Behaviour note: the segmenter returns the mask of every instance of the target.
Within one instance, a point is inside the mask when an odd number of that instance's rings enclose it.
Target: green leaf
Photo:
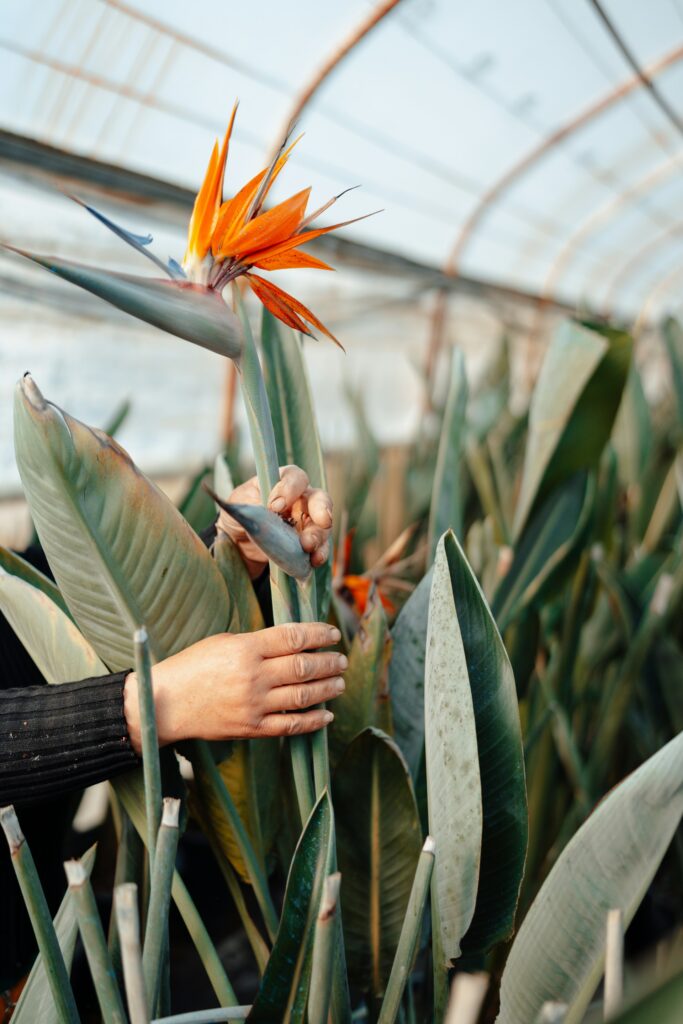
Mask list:
[[[144,623],[156,661],[226,628],[230,606],[223,580],[207,549],[162,492],[142,475],[121,447],[101,432],[83,424],[45,400],[31,378],[26,375],[17,387],[15,403],[15,442],[17,462],[32,516],[61,592],[84,635],[110,670],[121,670],[134,665],[133,631]]]
[[[0,609],[7,619],[10,625],[48,683],[60,683],[105,675],[108,670],[71,619],[45,593],[16,576],[10,575],[0,568]]]
[[[9,246],[5,246],[64,279],[103,299],[119,309],[162,330],[224,356],[238,360],[242,350],[242,333],[238,319],[228,307],[219,294],[204,286],[176,280],[172,281],[114,272],[72,261],[36,254]]]
[[[515,519],[515,536],[519,537],[533,510],[555,487],[580,470],[594,468],[611,433],[630,365],[632,341],[628,334],[602,325],[565,321],[554,336],[545,358],[533,395],[529,415],[529,433],[520,493]]]
[[[295,332],[285,327],[264,308],[261,337],[265,382],[272,416],[280,464],[296,464],[307,472],[312,487],[327,489],[324,460],[317,425],[317,420],[308,373],[303,354],[303,344]],[[331,576],[332,552],[327,563],[315,570],[318,614],[321,622],[327,618],[331,592]]]
[[[450,383],[442,425],[431,499],[428,546],[431,560],[433,559],[439,539],[451,527],[462,540],[463,532],[462,456],[464,446],[468,389],[463,356],[459,349],[454,348],[452,352]]]
[[[350,743],[361,731],[370,726],[378,726],[389,732],[386,727],[389,723],[388,665],[391,652],[391,641],[384,610],[379,597],[369,599],[350,648],[348,669],[344,672],[345,692],[334,701],[334,720],[328,728],[328,733],[332,760],[336,762]]]
[[[71,617],[67,606],[55,583],[16,553],[0,545],[0,567],[8,573],[25,581],[43,592],[63,611]]]
[[[255,1024],[272,1024],[276,1021],[286,1021],[290,1024],[299,1024],[303,1021],[312,963],[313,935],[325,878],[330,873],[334,846],[334,830],[331,801],[325,790],[313,809],[297,846],[288,877],[282,916],[275,943],[248,1019]]]
[[[594,480],[581,470],[553,491],[532,515],[515,547],[512,564],[495,591],[492,602],[492,611],[502,632],[505,628],[526,609],[536,607],[564,577],[570,557],[584,539],[594,502],[595,492]]]
[[[680,1024],[683,1011],[683,970],[674,976],[668,979],[655,989],[613,1019],[613,1024]]]
[[[334,774],[333,789],[337,825],[339,866],[344,881],[341,894],[343,924],[348,968],[352,983],[376,997],[383,995],[390,974],[406,911],[422,843],[419,816],[408,768],[396,744],[380,730],[369,728],[361,732],[347,749]]]
[[[643,388],[642,379],[635,362],[632,363],[624,391],[623,399],[614,426],[612,441],[617,453],[620,478],[626,486],[640,486],[645,472],[652,456],[653,434],[650,412]]]
[[[511,666],[486,600],[452,531],[439,542],[430,602],[425,683],[426,752],[430,829],[437,845],[435,876],[444,955],[449,961],[461,951],[469,954],[482,953],[511,934],[519,895],[528,835],[524,763],[517,698]]]
[[[203,466],[193,477],[186,492],[178,505],[178,509],[195,532],[199,534],[213,524],[216,518],[216,506],[203,486],[205,482],[211,484],[211,469],[207,466]]]
[[[429,602],[432,583],[432,569],[430,569],[412,593],[401,610],[391,631],[392,653],[389,668],[389,687],[395,738],[408,764],[414,783],[417,779],[424,750],[424,688],[426,644]]]
[[[547,878],[525,918],[510,953],[502,979],[499,1024],[516,1024],[521,1020],[533,1020],[545,1001],[553,999],[569,1004],[565,1024],[576,1024],[581,1021],[604,968],[606,917],[609,908],[622,908],[626,927],[630,923],[670,843],[683,813],[683,734],[679,735],[631,774],[604,799],[565,848]]]
[[[683,329],[678,321],[669,316],[662,325],[662,335],[671,366],[674,394],[679,424],[679,430],[683,430]]]
[[[221,503],[221,506],[242,526],[270,560],[290,576],[302,581],[312,574],[310,556],[303,550],[298,532],[284,521],[279,515],[260,505]]]
[[[60,1024],[60,1019],[50,989],[40,954],[34,963],[25,986],[12,1016],[13,1024]],[[74,907],[68,890],[64,896],[53,922],[67,970],[71,968],[78,932],[78,927]],[[89,876],[95,861],[96,847],[92,846],[82,857],[81,861]]]

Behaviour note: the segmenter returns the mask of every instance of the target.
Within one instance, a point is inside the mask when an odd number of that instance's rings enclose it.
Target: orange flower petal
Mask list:
[[[246,275],[246,279],[257,297],[270,312],[288,326],[305,334],[309,333],[305,324],[281,299],[278,295],[271,292],[269,283],[254,275]]]
[[[214,230],[212,241],[212,249],[214,257],[218,259],[224,258],[228,253],[231,241],[237,233],[241,231],[244,226],[246,218],[255,199],[262,183],[268,172],[269,168],[265,168],[255,176],[245,185],[229,200],[221,206]],[[294,147],[302,136],[299,136],[277,160],[264,195],[266,195],[286,163]]]
[[[266,212],[249,221],[242,229],[229,240],[225,240],[221,245],[221,255],[227,257],[237,255],[242,257],[254,252],[275,246],[291,236],[297,229],[303,218],[311,191],[309,187],[273,207]]]
[[[202,260],[210,248],[212,234],[215,227],[222,198],[223,185],[230,138],[232,133],[237,107],[235,103],[222,145],[219,153],[217,141],[215,142],[205,176],[195,201],[188,231],[188,253]]]
[[[312,269],[333,270],[333,268],[319,259],[307,253],[301,252],[295,249],[264,257],[253,261],[249,259],[250,264],[263,270],[270,271],[285,269]]]
[[[256,265],[256,261],[291,250],[330,232],[375,215],[371,213],[323,228],[300,232],[274,245],[269,246],[258,252],[251,252],[249,261]]]
[[[274,305],[278,304],[285,307],[288,313],[296,316],[314,327],[333,341],[338,347],[344,350],[340,342],[315,316],[310,310],[292,296],[276,286],[271,282],[252,274],[246,274],[247,278],[253,290],[265,305],[279,318],[284,319],[264,300],[263,295],[267,296]],[[306,329],[303,333],[310,333]]]

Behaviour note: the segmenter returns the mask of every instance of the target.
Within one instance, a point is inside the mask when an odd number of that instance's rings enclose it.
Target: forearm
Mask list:
[[[123,691],[126,672],[115,675],[52,686],[36,686],[0,691],[0,805],[41,799],[51,795],[81,788],[109,778],[136,765],[139,761],[131,744],[124,712]]]

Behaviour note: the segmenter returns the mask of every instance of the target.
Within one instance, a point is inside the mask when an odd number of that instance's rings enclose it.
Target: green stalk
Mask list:
[[[237,1007],[238,1000],[203,921],[180,875],[175,871],[173,876],[172,893],[174,901],[203,964],[216,996],[223,1007]]]
[[[338,872],[328,876],[325,880],[322,897],[317,919],[314,939],[308,1009],[308,1024],[327,1024],[330,1004],[335,957],[335,940],[337,933],[336,916],[341,876]]]
[[[8,842],[12,862],[38,945],[60,1024],[79,1024],[79,1017],[68,974],[48,907],[31,852],[22,832],[13,807],[8,806],[0,809],[0,822]]]
[[[147,823],[147,847],[149,859],[150,877],[154,871],[155,848],[161,819],[161,779],[158,741],[151,671],[151,663],[147,631],[143,626],[135,632],[134,638],[135,658],[135,669],[137,682],[140,718],[146,817]]]
[[[150,1019],[142,965],[140,942],[137,892],[136,883],[124,883],[114,891],[114,904],[120,938],[125,988],[131,1024],[148,1024]]]
[[[144,844],[125,809],[111,788],[112,810],[118,842],[114,880],[114,888],[126,882],[134,881],[142,876],[142,867],[144,863]],[[110,916],[108,934],[108,946],[112,962],[119,984],[123,981],[119,935],[115,916],[114,912]]]
[[[151,881],[150,896],[143,950],[143,970],[146,988],[152,1009],[157,1004],[165,955],[168,951],[168,916],[173,874],[179,837],[179,823],[180,800],[166,797],[163,802],[162,818],[156,843],[156,853]]]
[[[434,864],[435,844],[431,836],[427,836],[419,859],[403,924],[391,971],[378,1020],[378,1024],[392,1024],[396,1020],[407,981],[412,969],[420,937],[423,918]]]
[[[222,1022],[246,1020],[252,1008],[250,1005],[221,1008],[196,1011],[155,1019],[151,1024],[222,1024]]]
[[[278,917],[269,890],[266,876],[228,789],[219,773],[207,744],[201,741],[197,741],[193,744],[200,769],[209,782],[232,829],[248,874],[270,938],[273,941],[278,928]]]
[[[126,1024],[127,1018],[121,999],[114,970],[109,954],[95,898],[87,872],[79,859],[64,863],[71,900],[75,908],[78,925],[99,1004],[104,1024]]]

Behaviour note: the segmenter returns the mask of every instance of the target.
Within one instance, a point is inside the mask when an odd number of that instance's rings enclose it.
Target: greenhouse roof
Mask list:
[[[235,97],[241,99],[226,188],[250,178],[276,144],[293,112],[304,103],[297,121],[306,134],[294,152],[279,197],[311,183],[321,201],[351,185],[363,185],[341,202],[343,218],[382,208],[382,214],[343,230],[344,236],[448,271],[595,308],[632,315],[648,304],[655,313],[675,299],[683,282],[678,209],[683,198],[681,98],[683,94],[683,0],[603,0],[519,0],[515,3],[486,0],[466,5],[444,0],[333,4],[305,0],[261,5],[146,0],[3,0],[0,30],[0,130],[185,187],[198,186],[215,136],[223,132]],[[365,21],[391,7],[316,87],[320,69]]]

